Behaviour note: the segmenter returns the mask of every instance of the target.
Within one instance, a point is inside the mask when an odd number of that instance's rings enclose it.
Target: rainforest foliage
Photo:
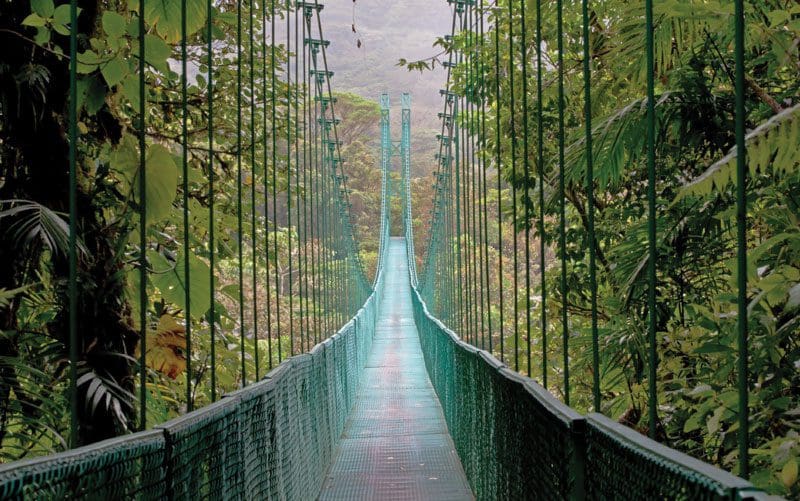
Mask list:
[[[657,254],[658,440],[735,472],[737,456],[736,217],[735,200],[733,2],[711,0],[670,0],[654,2],[655,23]],[[561,308],[568,308],[571,405],[592,411],[592,371],[583,62],[581,2],[563,2],[565,162],[567,301],[562,300],[560,280],[558,169],[558,51],[556,2],[541,2],[542,116],[537,115],[536,1],[512,2],[513,17],[509,19],[509,0],[501,0],[487,8],[483,37],[476,13],[471,29],[434,41],[445,53],[422,61],[399,62],[423,72],[457,52],[474,64],[462,63],[452,70],[455,91],[474,98],[474,110],[486,109],[484,134],[479,112],[463,111],[460,123],[478,136],[495,180],[496,137],[500,139],[502,190],[490,189],[485,193],[489,208],[490,314],[498,326],[500,284],[504,284],[505,339],[512,340],[515,310],[521,349],[530,335],[533,352],[531,373],[542,381],[541,357],[547,357],[549,390],[563,395]],[[797,497],[800,432],[800,127],[800,6],[792,0],[746,0],[747,204],[750,426],[754,484],[773,492]],[[595,409],[640,430],[647,431],[647,219],[645,18],[643,2],[589,1],[591,92],[597,266],[602,409]],[[546,242],[547,348],[542,348],[539,238]],[[526,334],[523,276],[526,265],[534,276],[531,301],[535,322]],[[513,233],[509,224],[517,207],[518,304],[514,305]],[[526,359],[507,340],[504,358],[510,363],[519,355],[520,372],[528,372]],[[539,227],[538,174],[544,178],[544,233]],[[531,230],[531,261],[525,264],[523,235],[526,224]],[[536,138],[541,126],[544,139],[543,164],[539,165]],[[521,4],[526,3],[527,38],[522,42]],[[497,242],[498,206],[503,220],[504,241]],[[522,64],[527,64],[527,100],[523,100]],[[522,157],[524,134],[529,138],[529,158]],[[498,256],[504,257],[504,274],[498,277]],[[531,177],[524,178],[523,162],[530,164]],[[419,231],[417,250],[428,240]],[[514,144],[516,152],[516,178],[511,160]],[[521,61],[524,42],[529,60]],[[493,346],[499,346],[496,326]]]
[[[241,15],[246,30],[238,45],[239,1],[214,1],[210,14],[205,0],[187,0],[186,26],[181,25],[181,2],[147,2],[144,14],[146,219],[147,423],[148,427],[211,402],[211,325],[215,326],[215,388],[217,396],[242,386],[241,353],[250,382],[255,376],[255,342],[261,354],[261,376],[295,345],[297,353],[310,343],[299,334],[298,314],[307,333],[343,320],[342,313],[313,303],[327,267],[340,266],[336,250],[305,231],[290,215],[311,195],[312,184],[286,156],[288,136],[297,143],[298,107],[287,106],[285,95],[306,96],[302,85],[288,84],[286,38],[271,44],[271,3],[249,3]],[[69,2],[58,0],[14,0],[0,5],[0,212],[0,463],[65,449],[69,440],[68,303],[67,299],[68,191]],[[140,317],[139,246],[140,91],[139,84],[139,2],[133,1],[78,1],[78,165],[79,445],[137,430]],[[347,144],[355,226],[362,241],[363,259],[374,268],[379,236],[372,223],[380,220],[380,169],[368,139],[379,118],[378,103],[350,94],[337,95],[337,114],[347,120],[338,130]],[[186,180],[183,167],[183,60],[186,70]],[[214,202],[214,292],[211,288],[210,204]],[[184,241],[188,241],[189,302],[187,306]],[[274,2],[276,20],[286,19],[285,2]],[[268,170],[275,142],[277,177]],[[246,222],[241,236],[238,231],[239,203]],[[187,353],[186,326],[191,325],[193,347]],[[242,163],[242,195],[237,188],[239,158]],[[187,396],[187,364],[191,362],[191,394]],[[309,254],[327,261],[308,266]],[[235,92],[241,75],[247,90]],[[209,15],[213,50],[209,60]],[[213,137],[213,158],[209,158],[209,136]],[[184,59],[181,30],[187,33]],[[302,257],[305,274],[296,272]],[[288,337],[294,319],[295,340]]]
[[[257,105],[254,142],[248,133],[238,149],[236,2],[187,0],[188,192],[183,189],[180,1],[145,3],[146,188],[148,284],[138,283],[138,189],[139,149],[138,0],[82,1],[78,20],[79,220],[80,443],[88,443],[136,429],[140,286],[148,293],[148,424],[162,422],[188,410],[186,358],[193,364],[191,405],[199,407],[211,401],[210,326],[216,326],[217,391],[230,391],[241,385],[240,350],[244,348],[247,373],[254,374],[253,344],[289,346],[287,333],[301,287],[289,264],[303,252],[336,254],[288,223],[287,196],[306,197],[311,191],[281,174],[273,181],[263,168],[273,140],[283,146],[291,129],[285,103],[270,98],[298,89],[279,77],[272,89],[272,51],[279,76],[289,56],[285,45],[270,41],[261,10],[252,13],[254,39],[255,87],[244,99]],[[579,1],[564,1],[564,52],[568,297],[565,305],[559,296],[556,3],[542,2],[543,116],[536,117],[536,8],[527,1],[528,129],[523,124],[519,12],[508,19],[508,0],[498,0],[487,12],[482,44],[478,29],[436,43],[446,53],[455,47],[482,60],[481,77],[467,82],[466,68],[454,69],[456,87],[486,97],[485,147],[491,159],[499,136],[501,190],[495,190],[497,171],[490,170],[487,192],[490,315],[496,327],[502,312],[506,329],[495,336],[531,338],[533,376],[541,380],[541,358],[547,357],[549,389],[558,396],[563,391],[560,310],[569,312],[572,404],[581,410],[597,410],[640,430],[647,429],[647,280],[644,15],[640,1],[590,1],[593,141],[598,268],[602,409],[591,409],[592,384],[584,127],[582,21]],[[659,441],[735,472],[737,458],[735,185],[732,4],[722,0],[666,0],[656,2],[658,356]],[[8,0],[0,8],[0,463],[65,449],[69,438],[67,288],[68,143],[67,138],[69,12],[64,0]],[[754,484],[776,493],[799,496],[800,432],[800,114],[800,6],[791,0],[750,0],[746,2],[747,125],[751,446]],[[379,112],[376,103],[344,93],[337,102],[356,233],[368,271],[377,258],[380,181],[376,143]],[[242,197],[244,214],[256,216],[256,232],[245,236],[243,291],[238,284],[236,156],[243,159],[244,189],[256,191],[256,205]],[[426,226],[434,193],[428,177],[412,181],[417,258],[425,252]],[[531,178],[511,174],[512,141],[536,137],[540,126],[544,135],[544,164],[530,147]],[[209,205],[215,203],[215,292],[207,280],[190,280],[190,319],[185,315],[184,238],[188,232],[190,276],[209,277]],[[516,305],[512,286],[526,268],[533,272],[533,329],[525,333],[525,291],[518,285]],[[518,257],[523,255],[520,232],[532,228],[531,261],[511,268],[515,233],[509,225],[516,206]],[[547,288],[548,345],[543,348],[539,326],[542,270]],[[545,175],[544,233],[539,232],[538,173]],[[209,185],[208,132],[214,136],[213,191]],[[539,239],[546,243],[547,267],[539,269]],[[436,63],[437,58],[406,64],[418,70]],[[187,354],[184,331],[191,324],[193,347]],[[507,342],[503,359],[514,360],[513,343]],[[279,195],[274,207],[264,201],[274,188]],[[399,199],[393,199],[394,215],[399,235]],[[189,226],[184,226],[184,193],[189,204]],[[209,132],[209,100],[213,100],[214,128]],[[214,51],[208,58],[209,14]],[[259,242],[275,243],[275,251],[259,250]],[[267,269],[277,270],[277,280],[263,280]],[[314,288],[322,271],[312,269],[310,282]],[[251,42],[245,39],[242,52],[249,58]],[[516,80],[512,105],[510,70]],[[508,60],[513,31],[514,63]],[[461,124],[477,132],[477,121]],[[208,315],[213,294],[216,316]],[[518,167],[525,161],[516,147]]]

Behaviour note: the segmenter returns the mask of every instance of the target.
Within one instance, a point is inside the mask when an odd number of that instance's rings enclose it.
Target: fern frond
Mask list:
[[[796,148],[800,140],[800,103],[775,115],[746,135],[747,157],[747,164],[751,176],[761,173],[772,172],[786,175],[796,172],[800,163],[800,149]],[[711,195],[715,188],[719,190],[736,181],[736,166],[737,154],[735,146],[729,153],[714,163],[702,174],[684,185],[677,195],[673,204],[690,195],[701,196]]]
[[[601,118],[595,119],[592,131],[594,175],[600,189],[613,186],[621,180],[626,171],[625,167],[644,153],[645,137],[642,132],[647,114],[647,99],[637,99]],[[580,130],[567,146],[565,152],[565,183],[576,185],[585,185],[585,135]],[[669,91],[656,97],[655,106],[657,123],[668,119],[669,112],[663,109],[678,101],[680,97],[677,92]]]
[[[708,33],[719,33],[726,37],[731,36],[725,28],[734,14],[729,3],[716,0],[702,1],[669,0],[654,3],[655,24],[653,32],[655,63],[655,71],[657,75],[664,75],[672,68],[679,66],[682,58],[692,53],[692,48],[703,42]],[[645,29],[644,8],[636,15],[627,15],[615,26],[618,33],[616,47],[610,54],[609,60],[615,61],[618,65],[615,71],[618,75],[623,75],[635,85],[643,84],[646,80],[647,74],[645,39],[642,35]],[[718,40],[724,47],[727,43],[727,38]]]

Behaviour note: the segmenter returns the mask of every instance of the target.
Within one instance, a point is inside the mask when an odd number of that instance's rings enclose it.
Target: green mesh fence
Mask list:
[[[414,294],[415,319],[420,333],[427,368],[442,405],[449,429],[474,493],[479,499],[523,499],[535,492],[544,499],[560,499],[578,496],[581,486],[577,431],[582,428],[583,420],[577,413],[557,401],[530,381],[515,374],[488,354],[462,342],[446,327],[429,314],[419,296]]]
[[[161,498],[166,491],[167,483],[165,453],[165,438],[162,432],[155,430],[105,441],[92,447],[81,448],[55,455],[17,462],[0,466],[0,499],[16,500],[39,499],[150,499]]]
[[[590,414],[587,418],[587,440],[586,467],[592,474],[587,476],[586,482],[587,490],[593,498],[610,499],[630,498],[704,500],[743,499],[754,494],[750,483],[719,469],[654,442],[599,414]]]
[[[156,428],[164,431],[168,451],[165,457],[168,491],[172,497],[180,499],[198,498],[202,499],[225,493],[239,493],[242,487],[241,470],[238,399],[229,398],[205,407],[202,411],[190,413]]]
[[[651,440],[637,432],[597,414],[582,416],[556,399],[537,383],[510,370],[491,355],[464,342],[429,312],[416,287],[413,295],[414,315],[420,335],[426,366],[444,412],[448,427],[476,498],[481,499],[607,499],[752,499],[765,497],[748,482]]]
[[[356,388],[372,344],[378,294],[373,294],[357,315],[336,334],[307,353],[290,358],[268,374],[264,380],[228,395],[218,402],[147,431],[45,457],[0,466],[0,499],[24,500],[41,499],[312,499],[317,497],[355,396]],[[383,280],[379,277],[375,285],[379,290]]]

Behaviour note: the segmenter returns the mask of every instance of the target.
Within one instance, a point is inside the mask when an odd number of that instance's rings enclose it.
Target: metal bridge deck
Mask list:
[[[360,382],[355,403],[345,427],[341,441],[325,480],[320,496],[322,500],[378,499],[383,500],[455,500],[474,499],[445,422],[440,405],[427,374],[412,311],[405,242],[402,238],[392,238],[389,245],[384,294],[378,316],[373,347]]]

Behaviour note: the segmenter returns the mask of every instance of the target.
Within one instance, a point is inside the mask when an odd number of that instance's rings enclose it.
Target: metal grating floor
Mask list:
[[[404,241],[393,238],[390,242],[385,290],[372,350],[362,376],[354,405],[345,427],[343,436],[325,480],[320,495],[320,500],[470,500],[474,498],[450,436],[439,404],[427,374],[413,317]]]

